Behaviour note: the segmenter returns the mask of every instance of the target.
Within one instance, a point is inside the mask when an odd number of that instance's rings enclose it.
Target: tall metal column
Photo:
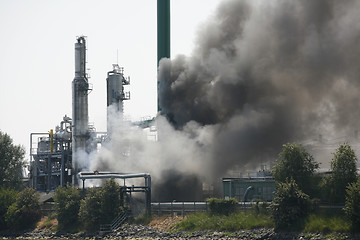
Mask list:
[[[157,0],[157,50],[158,48],[157,57],[157,66],[159,66],[159,63],[162,58],[170,58],[170,0]],[[158,112],[161,112],[161,108],[159,98],[159,94],[158,95]],[[160,82],[158,78],[157,84],[158,94],[160,87]]]
[[[79,162],[85,160],[80,158],[84,157],[87,149],[87,143],[86,143],[89,138],[88,119],[88,96],[89,86],[86,71],[86,41],[84,36],[82,36],[77,38],[77,42],[75,44],[75,77],[72,83],[73,96],[72,121],[73,119],[72,140],[72,176],[73,174],[72,182],[74,186],[78,185],[77,173],[80,171],[79,166]]]

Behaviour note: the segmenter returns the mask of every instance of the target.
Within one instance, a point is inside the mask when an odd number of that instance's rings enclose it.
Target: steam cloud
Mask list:
[[[116,128],[118,132],[113,134],[111,147],[103,149],[99,154],[96,166],[106,163],[108,167],[124,168],[131,172],[149,171],[157,182],[159,200],[173,200],[174,195],[170,191],[181,186],[199,185],[199,180],[208,181],[225,176],[227,172],[233,169],[257,168],[263,162],[275,159],[283,144],[291,141],[302,142],[324,133],[328,136],[350,135],[358,128],[360,116],[360,13],[360,1],[302,0],[286,1],[288,0],[262,1],[228,0],[221,3],[215,14],[199,31],[196,47],[191,57],[178,56],[173,60],[163,59],[159,65],[160,101],[163,116],[157,117],[160,142],[147,141],[142,132],[135,129],[131,131],[122,123]],[[109,163],[108,159],[121,159],[122,146],[131,146],[131,154],[118,161]]]

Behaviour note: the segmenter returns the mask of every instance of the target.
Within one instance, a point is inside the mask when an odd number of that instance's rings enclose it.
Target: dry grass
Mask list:
[[[184,220],[187,217],[177,216],[172,216],[168,215],[162,216],[153,215],[152,218],[151,222],[147,225],[149,226],[158,229],[162,231],[167,231],[171,230],[172,227],[177,224]]]
[[[41,219],[37,224],[36,230],[45,229],[51,230],[52,231],[56,231],[58,224],[57,218],[52,215],[48,215],[50,216],[45,216],[41,218]]]

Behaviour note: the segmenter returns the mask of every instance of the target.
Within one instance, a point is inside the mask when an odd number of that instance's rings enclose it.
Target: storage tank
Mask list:
[[[128,77],[127,79],[124,77],[123,70],[118,64],[113,64],[113,70],[108,72],[106,81],[107,83],[107,130],[109,137],[112,131],[111,128],[111,114],[123,113],[123,100],[130,100],[130,93],[124,91],[124,86],[130,84],[130,78]],[[108,108],[111,107],[111,111],[110,108]]]

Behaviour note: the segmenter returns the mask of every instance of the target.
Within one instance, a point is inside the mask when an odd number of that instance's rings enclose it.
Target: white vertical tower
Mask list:
[[[73,100],[72,115],[73,124],[72,133],[72,176],[73,174],[72,182],[74,186],[78,185],[77,173],[80,171],[79,166],[79,162],[85,160],[80,158],[82,158],[87,149],[87,140],[89,139],[88,116],[88,99],[89,85],[86,72],[86,41],[84,36],[82,36],[77,38],[77,42],[75,44],[75,77],[72,83],[72,96]]]

